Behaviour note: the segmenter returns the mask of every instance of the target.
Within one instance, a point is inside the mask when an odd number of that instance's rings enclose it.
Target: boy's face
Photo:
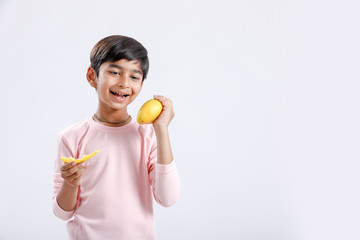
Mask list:
[[[100,107],[115,110],[126,109],[129,104],[137,97],[141,90],[143,75],[141,68],[141,62],[136,60],[130,61],[126,59],[122,59],[115,62],[105,62],[100,66],[98,78],[93,68],[89,67],[87,75],[88,80],[91,86],[97,88]]]

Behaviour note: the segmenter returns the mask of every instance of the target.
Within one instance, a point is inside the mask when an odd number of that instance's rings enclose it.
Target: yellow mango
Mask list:
[[[60,157],[61,159],[64,163],[68,163],[74,161],[77,163],[81,163],[85,161],[86,161],[91,158],[101,150],[98,150],[96,151],[95,152],[88,155],[85,155],[83,158],[79,159],[75,159],[72,157],[64,158],[66,157]]]
[[[140,124],[146,124],[153,123],[160,114],[162,111],[163,106],[162,106],[161,102],[155,99],[151,99],[143,104],[139,111],[137,115],[137,122]]]

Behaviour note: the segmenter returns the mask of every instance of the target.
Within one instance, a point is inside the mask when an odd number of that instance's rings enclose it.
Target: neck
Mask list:
[[[131,121],[131,117],[126,111],[124,112],[114,112],[108,113],[101,111],[98,110],[93,116],[93,119],[98,122],[104,125],[111,126],[121,126],[126,124],[130,122]]]

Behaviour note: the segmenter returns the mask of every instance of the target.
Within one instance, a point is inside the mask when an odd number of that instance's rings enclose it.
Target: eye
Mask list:
[[[134,80],[139,80],[140,78],[136,76],[132,76],[130,77]]]
[[[118,72],[114,71],[110,71],[108,72],[114,75],[119,76],[121,74]]]

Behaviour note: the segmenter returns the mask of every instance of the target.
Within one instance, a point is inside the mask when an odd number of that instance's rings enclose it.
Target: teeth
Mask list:
[[[125,97],[129,95],[130,94],[122,94],[114,91],[110,91],[113,93],[118,95],[122,97]]]

